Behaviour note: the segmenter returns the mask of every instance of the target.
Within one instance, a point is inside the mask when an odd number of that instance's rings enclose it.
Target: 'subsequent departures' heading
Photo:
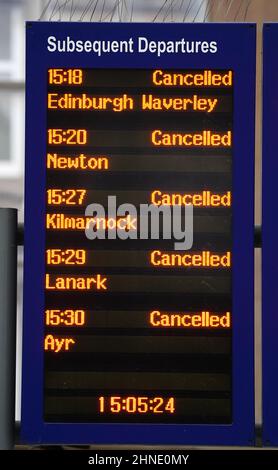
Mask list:
[[[88,39],[84,40],[75,40],[68,36],[64,39],[59,39],[54,36],[47,37],[47,50],[51,53],[55,52],[66,53],[93,53],[99,57],[106,54],[141,54],[150,53],[159,57],[165,54],[215,54],[218,49],[218,45],[217,41],[198,41],[186,40],[183,36],[178,40],[154,40],[141,36],[136,38],[130,37],[124,40],[95,40],[93,41]]]
[[[35,368],[41,374],[26,379],[25,393],[39,395],[39,418],[26,401],[23,407],[23,434],[31,435],[25,416],[32,416],[35,430],[32,439],[36,441],[38,429],[43,440],[81,441],[166,444],[247,442],[250,437],[252,418],[250,399],[253,383],[249,374],[252,334],[252,298],[248,296],[253,247],[251,235],[253,197],[251,175],[253,125],[242,120],[247,111],[252,115],[255,30],[250,26],[196,25],[34,24],[28,26],[27,163],[25,315],[27,337],[30,325],[38,333],[25,343],[26,358],[36,363]],[[162,225],[165,218],[172,223]]]

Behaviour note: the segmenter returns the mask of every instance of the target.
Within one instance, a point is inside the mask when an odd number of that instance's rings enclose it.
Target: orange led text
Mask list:
[[[116,228],[119,230],[137,230],[137,218],[129,215],[125,217],[113,218],[109,218],[78,216],[67,216],[62,213],[54,214],[46,214],[46,228],[54,230],[82,230],[89,229],[91,226],[99,230],[105,230],[109,229],[111,230]]]
[[[204,87],[208,87],[212,86],[217,87],[231,87],[233,83],[233,76],[232,71],[221,73],[214,72],[210,70],[205,70],[201,72],[181,73],[175,73],[165,72],[161,70],[155,70],[152,75],[153,79],[153,83],[157,86],[171,86]]]
[[[54,275],[46,274],[45,285],[46,289],[51,290],[107,290],[107,278],[99,274],[92,277],[74,277],[58,276]]]
[[[199,253],[190,254],[190,253],[181,254],[173,253],[164,253],[158,250],[156,250],[151,252],[150,261],[153,266],[162,267],[213,267],[221,267],[226,268],[231,266],[231,251],[224,254],[214,254],[209,251],[203,251]]]
[[[154,190],[151,194],[151,203],[157,206],[191,205],[199,207],[217,207],[221,206],[226,207],[231,207],[231,191],[227,191],[227,193],[223,194],[219,194],[208,191],[203,191],[199,193],[191,194],[185,193],[181,194],[181,193],[174,194],[164,193],[159,190]]]
[[[75,340],[71,338],[60,338],[49,334],[45,338],[44,343],[44,347],[45,351],[52,351],[56,353],[64,351],[69,351],[70,347],[75,344]]]
[[[219,314],[213,313],[206,311],[196,314],[181,313],[162,313],[159,311],[154,311],[150,313],[150,324],[154,327],[191,328],[230,328],[231,324],[231,315],[229,311],[224,314]]]
[[[153,145],[158,146],[170,146],[201,147],[231,147],[232,143],[232,132],[230,131],[223,133],[219,133],[208,130],[206,130],[196,133],[168,133],[161,130],[154,130],[151,135],[151,141]]]
[[[92,156],[81,154],[77,156],[59,155],[56,153],[47,153],[47,169],[70,170],[107,170],[109,167],[109,159],[104,156]]]
[[[84,93],[80,95],[74,95],[66,93],[61,95],[57,93],[48,93],[48,109],[79,110],[92,110],[121,112],[127,110],[133,110],[134,106],[134,102],[132,98],[125,94],[121,96],[112,97],[90,96]]]
[[[153,96],[152,94],[148,95],[142,94],[142,110],[150,110],[165,111],[169,110],[176,111],[195,111],[211,113],[214,110],[218,103],[218,98],[210,98],[202,97],[195,95],[186,98],[176,97],[165,97]]]

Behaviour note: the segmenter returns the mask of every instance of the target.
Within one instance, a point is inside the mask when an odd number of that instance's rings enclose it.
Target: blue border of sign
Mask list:
[[[254,190],[254,151],[256,26],[252,24],[203,24],[77,23],[28,22],[26,26],[27,40],[26,143],[25,222],[24,287],[24,332],[22,414],[22,443],[54,443],[58,444],[83,443],[105,444],[226,445],[253,445],[255,437],[254,414],[253,320]],[[86,424],[44,423],[43,418],[43,328],[44,290],[44,243],[45,167],[46,139],[46,115],[47,71],[49,67],[148,68],[233,69],[235,82],[234,91],[233,228],[233,423],[228,425],[136,424]],[[175,40],[218,41],[218,53],[182,54],[167,54],[157,57],[152,53],[114,54],[97,57],[91,53],[60,53],[47,51],[47,38],[53,34],[59,39],[70,37],[77,40],[127,39],[131,37],[145,36],[151,40]]]
[[[277,241],[277,227],[275,201],[276,178],[278,171],[277,145],[278,103],[278,59],[277,55],[278,43],[278,24],[265,24],[263,30],[263,169],[262,177],[263,189],[262,232],[262,312],[263,323],[262,334],[263,364],[263,442],[265,446],[278,445],[278,368],[277,364],[278,352],[278,318],[277,314],[278,308],[278,292],[277,288],[278,270],[278,258],[276,253]]]

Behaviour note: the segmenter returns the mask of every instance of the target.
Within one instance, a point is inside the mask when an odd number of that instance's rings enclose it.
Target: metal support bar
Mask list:
[[[14,447],[15,407],[15,363],[16,341],[16,327],[17,285],[16,281],[17,277],[17,209],[0,208],[0,372],[0,449],[11,449]]]

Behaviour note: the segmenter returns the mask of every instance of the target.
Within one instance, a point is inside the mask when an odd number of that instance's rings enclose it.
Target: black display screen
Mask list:
[[[91,69],[48,69],[46,187],[45,329],[44,348],[44,419],[48,422],[99,422],[223,424],[232,422],[232,196],[233,116],[233,72],[229,70],[187,70]],[[140,215],[110,216],[108,212],[108,196],[116,196],[117,205],[132,204],[139,213],[139,204],[152,204],[158,208],[193,205],[193,246],[187,250],[174,250],[174,238],[163,239],[161,228],[158,239],[151,238],[150,233],[142,239],[138,234],[141,221]],[[105,215],[93,219],[103,238],[88,239],[84,231],[92,221],[84,212],[89,204],[100,204]],[[115,226],[120,231],[133,234],[125,239],[108,236],[108,229]]]

